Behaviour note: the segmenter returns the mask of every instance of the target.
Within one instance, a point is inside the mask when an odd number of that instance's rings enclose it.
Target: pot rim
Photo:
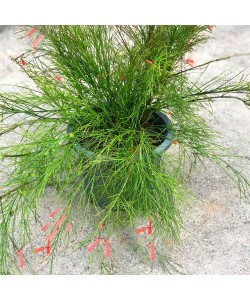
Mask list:
[[[164,141],[158,146],[154,149],[154,153],[157,154],[161,154],[167,150],[170,146],[172,142],[173,136],[173,130],[170,125],[171,123],[171,121],[166,114],[161,112],[162,111],[155,111],[154,113],[160,117],[164,122],[167,128],[167,132],[166,132]],[[76,142],[75,141],[75,145],[78,151],[85,154],[86,156],[90,156],[95,154],[93,153],[95,152],[89,151],[83,147],[80,143]],[[73,131],[72,128],[72,124],[68,124],[67,129],[67,133],[69,133]]]
[[[155,114],[156,114],[163,120],[166,125],[167,129],[167,132],[166,132],[164,141],[158,146],[155,148],[154,153],[159,154],[160,154],[167,150],[170,146],[172,142],[173,136],[173,130],[170,125],[171,125],[171,121],[167,116],[167,115],[159,111],[156,111]]]

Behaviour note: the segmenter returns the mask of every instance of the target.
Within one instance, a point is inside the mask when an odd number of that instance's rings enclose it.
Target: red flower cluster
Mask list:
[[[41,248],[36,248],[34,249],[34,253],[38,253],[45,250],[47,255],[51,254],[50,253],[51,245],[50,247],[51,241],[51,239],[57,234],[59,230],[59,226],[64,222],[67,217],[68,216],[64,215],[54,224],[55,229],[51,231],[51,232],[46,238],[46,246],[40,247]],[[51,218],[53,218],[57,213],[60,209],[61,208],[58,208],[52,212],[49,216]],[[45,231],[50,225],[50,223],[47,223],[40,228],[41,231]],[[66,230],[69,234],[70,230],[70,223],[67,223]]]
[[[97,237],[96,240],[87,247],[87,251],[90,252],[100,243],[103,241],[105,244],[105,256],[109,257],[110,256],[109,241],[108,239],[100,238],[102,237]],[[99,226],[102,231],[104,228],[103,224],[101,223],[100,222]]]

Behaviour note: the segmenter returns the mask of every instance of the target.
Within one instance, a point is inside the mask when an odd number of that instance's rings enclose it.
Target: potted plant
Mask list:
[[[237,99],[249,106],[249,82],[242,75],[231,77],[217,76],[206,82],[193,81],[190,77],[191,72],[202,70],[213,61],[194,66],[192,60],[186,56],[195,46],[205,42],[211,37],[211,26],[39,26],[22,29],[21,33],[31,40],[31,49],[14,60],[35,83],[36,88],[23,86],[16,92],[0,93],[0,104],[2,115],[1,136],[16,132],[22,137],[19,143],[0,148],[1,158],[12,165],[12,171],[2,186],[0,200],[1,209],[0,274],[15,272],[12,258],[19,254],[19,267],[23,266],[23,249],[29,241],[29,223],[31,218],[36,218],[38,202],[49,185],[55,187],[58,195],[66,200],[64,210],[60,217],[56,209],[49,216],[58,218],[54,224],[46,224],[40,229],[48,232],[44,246],[34,250],[49,255],[60,241],[64,229],[69,233],[74,210],[78,210],[94,230],[80,244],[86,246],[85,251],[94,252],[100,243],[105,243],[105,256],[111,256],[109,235],[130,227],[135,234],[146,234],[149,257],[152,261],[157,258],[154,239],[161,237],[178,242],[180,229],[183,225],[180,211],[191,193],[185,185],[185,177],[188,170],[192,171],[197,161],[210,160],[227,173],[243,194],[249,193],[250,181],[228,162],[226,153],[231,154],[215,141],[216,135],[214,131],[199,114],[200,110],[208,108],[210,103],[220,98]],[[22,116],[14,124],[8,123],[10,116]],[[138,222],[145,223],[137,229]]]

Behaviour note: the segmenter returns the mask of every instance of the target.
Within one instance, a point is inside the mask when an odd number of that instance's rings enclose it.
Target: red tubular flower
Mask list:
[[[18,264],[19,268],[23,268],[24,267],[23,260],[23,253],[22,249],[18,251],[15,253],[19,255]]]
[[[70,223],[67,223],[66,230],[69,234],[70,233],[71,225]]]
[[[24,66],[27,65],[26,61],[22,59],[21,58],[20,65]]]
[[[121,79],[123,82],[125,80],[125,76],[123,71]]]
[[[63,222],[67,217],[66,215],[65,215],[61,217],[54,225],[57,229]]]
[[[57,76],[55,76],[55,80],[57,81],[61,81],[62,77],[59,75]]]
[[[45,231],[48,227],[50,224],[51,223],[48,223],[46,224],[40,228],[41,231]]]
[[[106,240],[105,241],[105,256],[109,257],[110,255],[109,243],[108,239]]]
[[[42,34],[38,36],[32,43],[32,47],[35,48],[36,48],[39,42],[43,39],[44,35],[43,36]]]
[[[51,248],[50,245],[50,239],[48,239],[47,244],[45,248],[46,248],[46,254],[49,255],[50,253]]]
[[[55,229],[55,230],[51,232],[51,234],[47,237],[46,238],[47,242],[49,240],[50,241],[54,235],[58,232],[58,229]]]
[[[91,252],[96,245],[102,241],[102,238],[97,238],[96,241],[89,245],[87,249],[89,253],[90,252]]]
[[[136,230],[136,234],[139,234],[144,231],[148,230],[148,227],[141,227],[143,228],[139,228]]]
[[[153,62],[149,60],[146,60],[147,63],[151,65],[153,65]]]
[[[52,212],[49,216],[50,217],[54,217],[54,215],[61,209],[59,208],[58,208]]]
[[[34,28],[31,29],[31,30],[26,33],[27,38],[28,37],[32,35],[36,30],[35,26]]]
[[[186,60],[186,63],[192,67],[193,67],[194,63],[194,60],[189,58]]]
[[[101,221],[99,225],[100,229],[103,229],[103,225]]]
[[[34,249],[34,253],[36,253],[46,250],[46,247],[39,247],[41,248],[36,248]]]
[[[149,245],[150,251],[150,255],[149,256],[151,260],[154,260],[155,259],[154,248],[154,244],[152,241]]]

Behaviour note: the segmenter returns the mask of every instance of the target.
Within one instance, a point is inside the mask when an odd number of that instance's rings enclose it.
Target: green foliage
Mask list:
[[[199,115],[199,110],[219,98],[235,98],[249,105],[249,81],[240,75],[233,77],[218,76],[204,83],[191,81],[188,74],[195,70],[205,68],[210,62],[188,69],[185,63],[185,56],[195,46],[208,40],[211,35],[206,26],[168,26],[122,26],[38,26],[36,33],[45,35],[35,50],[31,50],[14,60],[19,64],[21,59],[27,63],[22,70],[36,83],[36,89],[21,86],[16,93],[0,93],[0,103],[2,122],[0,134],[5,135],[13,132],[20,135],[20,143],[0,148],[0,157],[13,168],[3,186],[0,198],[1,210],[0,273],[16,272],[13,268],[13,254],[30,240],[29,222],[36,214],[37,206],[47,186],[51,185],[55,187],[59,196],[65,199],[65,212],[70,220],[74,207],[84,212],[85,220],[95,228],[86,241],[90,241],[97,233],[97,229],[100,222],[117,231],[127,226],[133,226],[139,218],[152,218],[154,226],[153,241],[158,235],[178,242],[181,223],[180,207],[187,202],[190,193],[183,184],[186,162],[192,168],[197,160],[209,159],[222,168],[238,185],[239,190],[245,194],[249,192],[250,182],[225,160],[225,149],[215,143],[215,133]],[[178,141],[178,153],[166,152],[160,156],[153,151],[164,138],[163,131],[151,123],[152,117],[155,111],[168,111],[172,113],[172,127],[174,134],[174,139]],[[19,115],[22,119],[14,124],[8,124],[9,117]]]

